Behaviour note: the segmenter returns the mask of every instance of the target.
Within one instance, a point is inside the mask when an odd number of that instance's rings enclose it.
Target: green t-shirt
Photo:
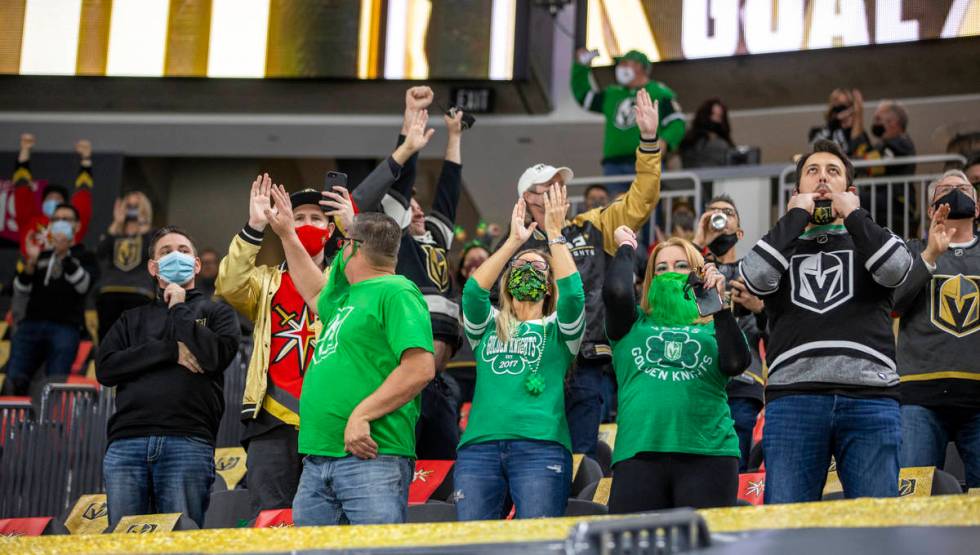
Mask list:
[[[377,390],[399,364],[403,352],[414,347],[433,352],[433,342],[429,312],[423,297],[414,283],[402,276],[392,275],[369,279],[349,286],[346,297],[337,302],[337,310],[328,315],[329,305],[323,292],[318,300],[319,316],[324,323],[311,364],[305,375],[300,400],[299,452],[306,454],[334,457],[348,456],[344,444],[344,432],[350,414],[361,401]],[[378,453],[415,458],[415,428],[420,409],[420,400],[417,395],[412,401],[371,423],[371,437],[378,445]]]
[[[613,361],[619,387],[618,396],[617,436],[613,458],[614,463],[630,458],[641,452],[669,452],[719,456],[740,456],[739,446],[728,404],[726,389],[729,378],[721,372],[718,362],[718,348],[713,324],[666,327],[652,324],[638,307],[638,317],[629,333],[619,341],[613,342]]]
[[[476,362],[476,387],[467,427],[461,439],[460,448],[470,444],[498,440],[537,440],[558,442],[571,452],[571,443],[564,405],[564,377],[579,349],[585,328],[584,291],[580,275],[576,273],[557,281],[558,295],[556,312],[542,319],[521,322],[510,339],[505,344],[499,340],[496,330],[497,310],[491,307],[489,291],[481,288],[473,278],[469,279],[464,288],[462,300],[464,331],[473,349]],[[544,390],[535,396],[527,390],[525,381],[534,368],[544,381]]]
[[[603,161],[626,161],[635,159],[635,151],[640,141],[640,132],[635,120],[635,100],[638,89],[632,89],[618,85],[612,85],[600,90],[591,74],[591,68],[576,62],[572,66],[571,79],[572,92],[578,103],[588,110],[603,114],[606,120],[604,134]],[[659,101],[658,110],[660,119],[658,133],[672,151],[679,146],[685,132],[685,121],[679,105],[675,99],[675,93],[663,83],[651,79],[644,87],[654,101]]]

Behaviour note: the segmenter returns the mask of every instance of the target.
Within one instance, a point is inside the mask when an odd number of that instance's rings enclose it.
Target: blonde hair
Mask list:
[[[497,335],[500,341],[504,343],[509,340],[519,323],[514,306],[515,300],[510,293],[507,287],[513,269],[508,261],[508,267],[503,273],[498,283],[500,300],[500,309],[495,320]],[[547,277],[548,289],[543,300],[542,316],[546,317],[553,313],[556,309],[558,293],[555,279],[551,266],[551,258],[549,254],[536,249],[526,249],[516,254],[511,260],[519,258],[528,253],[533,253],[541,256],[548,265]]]
[[[640,304],[641,308],[645,314],[649,315],[651,309],[648,299],[648,292],[655,273],[656,259],[660,252],[670,247],[678,247],[684,250],[686,258],[691,267],[691,272],[696,272],[704,267],[705,261],[702,255],[691,242],[685,239],[677,237],[672,237],[657,244],[651,253],[649,257],[642,286]]]
[[[139,223],[142,232],[148,231],[152,226],[153,222],[153,209],[150,201],[146,194],[141,191],[132,191],[125,194],[123,198],[135,197],[139,206]]]

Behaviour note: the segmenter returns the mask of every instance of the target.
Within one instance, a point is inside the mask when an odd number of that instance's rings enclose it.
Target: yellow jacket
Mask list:
[[[214,293],[254,323],[252,355],[248,366],[241,418],[245,420],[257,418],[261,410],[265,410],[278,419],[293,426],[299,426],[298,404],[290,400],[287,393],[270,390],[268,376],[271,334],[271,302],[280,286],[284,265],[275,267],[255,265],[256,257],[261,247],[261,234],[247,226],[233,238],[227,254],[221,261]],[[317,320],[313,327],[318,337],[322,323]]]

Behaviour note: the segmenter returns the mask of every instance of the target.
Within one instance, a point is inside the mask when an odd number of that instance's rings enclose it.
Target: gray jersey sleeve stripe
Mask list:
[[[875,282],[886,287],[897,287],[903,283],[909,274],[911,269],[913,260],[911,254],[903,242],[896,239],[895,243],[888,242],[893,246],[879,258],[874,265],[866,264]]]
[[[865,265],[868,270],[874,272],[874,269],[877,263],[893,250],[896,244],[901,241],[896,236],[892,235],[871,257],[869,257]]]
[[[784,271],[789,268],[789,264],[785,257],[774,247],[763,240],[761,240],[754,246],[769,255],[780,265]]]

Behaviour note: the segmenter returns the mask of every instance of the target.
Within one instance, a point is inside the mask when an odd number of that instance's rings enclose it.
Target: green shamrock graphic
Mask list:
[[[663,331],[658,335],[651,336],[647,341],[647,351],[646,356],[648,361],[655,365],[662,366],[691,369],[697,366],[702,346],[696,341],[692,340],[688,334],[684,332]]]

